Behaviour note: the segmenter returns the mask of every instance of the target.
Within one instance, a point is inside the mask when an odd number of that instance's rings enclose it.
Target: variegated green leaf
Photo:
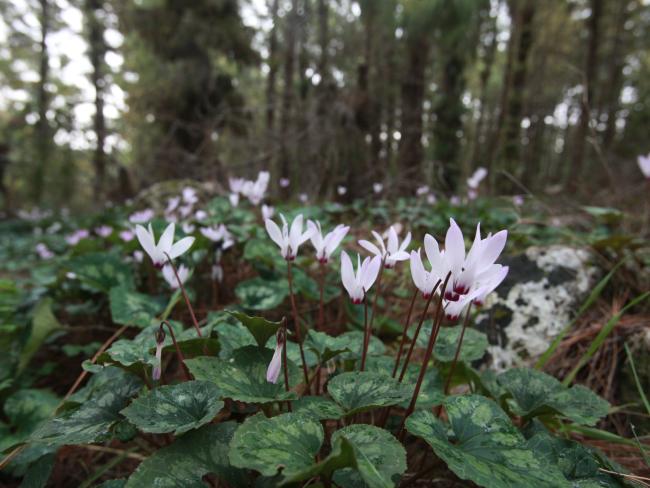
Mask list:
[[[274,384],[266,381],[266,372],[270,361],[273,355],[273,350],[250,345],[233,351],[232,360],[228,361],[214,357],[202,357],[186,360],[187,365],[195,379],[214,382],[221,390],[223,397],[250,403],[265,403],[288,400],[297,398],[296,392],[286,392],[282,377]],[[298,383],[301,377],[298,368],[289,360],[290,384],[292,386]]]
[[[202,381],[189,381],[173,385],[162,386],[140,396],[121,412],[128,420],[144,432],[151,433],[165,433],[172,432],[177,435],[199,427],[211,421],[225,404],[220,400],[222,391],[213,383]]]
[[[568,388],[551,376],[537,370],[526,368],[516,368],[505,372],[498,376],[497,383],[512,396],[508,403],[514,414],[528,418],[546,414],[555,414],[564,416],[579,424],[592,425],[609,412],[609,403],[585,387],[578,385]]]
[[[346,415],[352,414],[384,406],[396,405],[408,399],[412,393],[411,388],[386,375],[368,372],[349,372],[333,377],[328,384],[328,391],[331,396],[345,411]]]
[[[462,479],[470,480],[481,486],[492,488],[520,488],[525,487],[548,488],[570,488],[571,486],[557,468],[548,465],[527,446],[524,437],[511,422],[509,418],[493,401],[478,395],[448,397],[444,404],[451,425],[445,425],[429,411],[417,411],[407,419],[406,426],[409,432],[424,439],[433,449],[437,456],[444,460],[453,472]]]
[[[249,316],[244,313],[235,311],[229,311],[230,315],[236,318],[251,334],[259,347],[264,347],[269,339],[274,336],[282,325],[282,322],[273,322],[261,317],[253,317]]]
[[[273,476],[281,471],[284,476],[289,478],[303,470],[311,467],[323,441],[324,435],[320,422],[308,416],[295,413],[287,413],[270,418],[267,418],[260,414],[248,418],[237,430],[230,445],[229,458],[232,465],[242,468],[253,469],[265,476]]]
[[[208,486],[201,480],[207,473],[213,473],[233,487],[245,487],[250,486],[250,479],[244,471],[232,467],[228,459],[229,444],[237,427],[235,422],[207,425],[197,430],[189,432],[175,440],[172,444],[157,451],[150,457],[141,463],[126,483],[126,488],[141,488],[145,487],[168,488],[205,488]]]
[[[333,478],[335,483],[342,488],[358,488],[362,487],[375,488],[391,488],[398,484],[407,467],[406,458],[406,451],[399,441],[388,431],[371,425],[361,424],[355,424],[334,432],[332,436],[333,444],[340,438],[345,438],[352,444],[356,459],[356,468],[347,468],[336,472]]]

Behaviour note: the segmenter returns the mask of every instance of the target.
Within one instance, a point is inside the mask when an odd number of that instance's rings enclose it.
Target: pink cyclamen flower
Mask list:
[[[521,195],[514,195],[512,198],[513,204],[518,207],[523,205],[525,202],[524,197]]]
[[[410,265],[411,275],[414,283],[425,299],[429,298],[433,292],[433,290],[440,279],[439,277],[438,270],[433,269],[430,271],[426,271],[420,254],[420,250],[416,251],[411,251],[410,260]]]
[[[153,219],[154,215],[154,211],[151,209],[144,209],[146,210],[139,211],[132,214],[129,218],[129,222],[136,224],[143,224]]]
[[[409,255],[406,250],[411,240],[411,232],[408,233],[400,245],[395,225],[388,230],[387,241],[385,244],[384,239],[377,231],[371,231],[379,245],[379,247],[367,240],[362,240],[358,241],[359,245],[373,254],[380,257],[384,260],[384,266],[389,269],[394,267],[397,262],[409,259]]]
[[[135,237],[135,233],[131,230],[124,230],[119,233],[119,238],[125,242],[130,242]]]
[[[65,239],[67,243],[71,246],[74,246],[83,239],[87,238],[89,235],[89,231],[85,229],[80,229],[65,237]]]
[[[309,229],[303,233],[303,217],[301,213],[293,219],[290,229],[284,215],[280,214],[283,223],[282,230],[272,219],[266,219],[265,223],[266,229],[270,237],[280,248],[282,256],[289,261],[293,261],[296,257],[300,246],[311,237],[313,230]]]
[[[646,155],[639,155],[637,159],[638,165],[641,171],[645,177],[646,179],[650,179],[650,154]]]
[[[35,247],[35,250],[39,257],[44,260],[48,260],[54,257],[54,253],[48,248],[46,244],[42,243],[38,243]]]
[[[280,178],[279,181],[279,186],[282,188],[287,188],[290,184],[290,180],[287,178]]]
[[[316,258],[320,263],[325,264],[328,262],[332,254],[340,244],[343,239],[349,231],[349,227],[341,224],[337,225],[332,231],[323,236],[320,223],[309,220],[307,224],[312,233],[310,238],[313,246],[316,251]]]
[[[164,231],[157,244],[151,224],[149,224],[147,229],[140,225],[136,225],[136,233],[141,246],[150,257],[155,267],[160,268],[168,261],[167,254],[170,259],[174,259],[187,251],[192,245],[194,241],[194,237],[186,237],[174,243],[174,238],[175,226],[171,222]]]
[[[277,340],[276,338],[276,346],[274,354],[268,366],[266,376],[267,381],[274,384],[277,383],[281,370],[282,365],[282,361],[283,341]]]
[[[105,225],[103,225],[94,229],[95,233],[101,237],[104,238],[109,237],[113,232],[113,228],[109,226]]]
[[[352,303],[359,304],[363,302],[366,294],[372,286],[377,278],[381,265],[381,256],[375,256],[373,258],[367,257],[362,262],[358,254],[357,270],[355,274],[352,262],[346,251],[341,251],[341,272],[342,282],[351,299]]]

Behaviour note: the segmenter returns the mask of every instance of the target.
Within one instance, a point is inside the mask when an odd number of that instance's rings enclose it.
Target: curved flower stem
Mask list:
[[[457,346],[453,362],[452,362],[447,380],[445,385],[444,392],[445,395],[448,395],[451,381],[456,365],[458,361],[465,332],[469,321],[472,305],[470,302],[467,310],[463,324],[461,334]]]
[[[442,305],[446,289],[451,273],[450,271],[444,280],[434,316],[434,322],[432,331],[420,370],[411,401],[406,411],[402,420],[398,435],[398,439],[402,440],[404,435],[404,428],[406,419],[413,413],[417,399],[433,350],[443,317],[442,310]]]
[[[320,269],[321,273],[320,280],[320,298],[319,305],[318,324],[316,330],[321,332],[324,324],[324,295],[326,275],[326,265],[320,262]]]
[[[283,348],[282,355],[283,367],[285,390],[287,393],[290,391],[289,378],[287,356],[287,321],[286,317],[283,317],[282,322],[282,332]],[[288,400],[287,403],[288,412],[292,412],[292,408],[291,401]]]
[[[362,351],[362,355],[361,362],[360,371],[364,371],[367,353],[368,346],[369,344],[370,328],[368,320],[368,316],[367,295],[364,294],[364,301],[363,299],[364,307],[364,331]]]
[[[168,329],[172,339],[173,344],[175,348],[177,357],[183,371],[184,376],[187,381],[191,381],[191,376],[185,364],[185,359],[183,354],[176,340],[174,332],[172,327],[170,323],[166,320],[162,320],[160,326],[161,331],[164,325],[166,325]]]
[[[287,260],[288,280],[290,299],[292,310],[294,325],[294,329],[299,347],[305,383],[308,384],[309,382],[308,372],[305,357],[302,342],[300,327],[298,311],[296,306],[294,293],[293,291],[292,264],[290,260]]]
[[[180,288],[184,299],[190,313],[192,321],[194,327],[197,332],[199,338],[202,338],[202,334],[192,306],[183,284],[179,276],[176,268],[169,254],[165,253],[169,264],[171,265]],[[204,351],[205,353],[205,346]]]
[[[435,289],[427,300],[424,310],[421,315],[420,319],[415,331],[405,358],[399,378],[399,382],[402,382],[407,370],[408,366],[420,332],[422,326],[430,305],[433,298],[435,294]],[[432,332],[433,334],[433,327]]]
[[[395,362],[392,374],[393,379],[396,374],[403,351],[408,329],[410,324],[412,314],[415,302],[419,291],[417,287],[416,287],[411,301],[409,307],[406,320],[404,327],[403,332]]]
[[[379,273],[377,280],[377,286],[373,301],[372,309],[367,333],[365,336],[364,349],[367,351],[369,344],[370,339],[376,311],[377,307],[378,299],[381,293],[382,277],[384,272],[385,264],[385,258],[382,258],[381,265]],[[363,371],[363,367],[366,365],[364,361],[361,371]]]

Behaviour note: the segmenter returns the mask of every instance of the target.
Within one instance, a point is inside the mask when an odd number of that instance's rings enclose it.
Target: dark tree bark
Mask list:
[[[299,4],[298,0],[292,0],[291,6],[291,10],[288,14],[285,32],[285,40],[286,46],[284,64],[284,82],[280,120],[280,128],[281,148],[279,173],[281,178],[291,179],[291,165],[290,161],[291,157],[289,150],[290,143],[289,138],[290,123],[294,100],[294,79],[295,63],[296,41],[296,34]],[[287,197],[289,193],[288,189],[283,189],[284,196]]]
[[[405,187],[412,188],[421,184],[423,151],[421,140],[423,128],[422,119],[426,68],[429,62],[430,45],[425,33],[411,38],[407,38],[406,47],[407,55],[405,74],[401,86],[402,109],[401,118],[401,137],[398,158],[398,166],[402,174]]]
[[[518,176],[523,172],[521,157],[521,122],[523,114],[523,105],[527,83],[528,61],[534,38],[533,26],[536,4],[534,0],[526,0],[522,6],[519,18],[519,35],[512,77],[512,85],[506,111],[503,152],[504,169],[513,175]],[[506,185],[501,185],[504,192],[513,191],[512,182],[508,179],[499,179]]]
[[[101,0],[87,0],[86,4],[89,42],[89,55],[92,68],[91,79],[95,92],[95,112],[93,126],[96,138],[96,145],[93,157],[93,161],[95,169],[94,196],[97,201],[102,201],[105,189],[106,157],[105,151],[106,127],[104,112],[104,94],[106,83],[104,69],[104,58],[106,51],[106,47],[104,39],[104,27],[97,14],[102,9]]]
[[[579,121],[576,130],[574,142],[574,148],[572,160],[573,166],[573,177],[571,180],[571,186],[576,188],[582,177],[584,170],[584,165],[586,145],[591,117],[592,104],[595,97],[595,91],[598,57],[600,29],[600,21],[603,9],[603,0],[591,0],[590,4],[591,8],[591,14],[588,20],[587,26],[588,30],[588,40],[586,60],[583,85],[583,92],[581,102],[581,109]]]
[[[279,0],[272,0],[271,7],[271,16],[273,24],[270,34],[269,41],[269,70],[266,87],[266,125],[272,139],[274,130],[277,83],[278,57],[278,18]]]
[[[49,32],[51,16],[49,0],[40,0],[40,45],[39,78],[37,85],[37,104],[39,117],[36,126],[36,146],[37,158],[33,184],[33,192],[34,200],[40,204],[42,200],[45,182],[45,174],[49,165],[51,129],[47,118],[47,113],[49,106],[49,94],[47,88],[47,84],[49,80],[49,55],[47,47],[47,39]]]

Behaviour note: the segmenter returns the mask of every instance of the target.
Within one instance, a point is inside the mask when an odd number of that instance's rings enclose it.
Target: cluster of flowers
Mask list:
[[[230,201],[233,206],[237,206],[239,202],[240,196],[246,197],[252,204],[256,206],[260,204],[264,198],[270,181],[270,173],[267,171],[261,171],[255,181],[249,180],[242,178],[229,178],[230,196]]]
[[[341,279],[343,285],[354,305],[364,303],[368,292],[376,281],[382,267],[388,269],[393,268],[400,262],[408,260],[414,285],[426,300],[430,300],[437,293],[441,298],[447,320],[455,321],[470,304],[481,306],[487,297],[505,279],[509,268],[495,263],[507,242],[507,230],[482,238],[479,224],[471,247],[467,252],[462,231],[452,218],[442,250],[434,237],[427,233],[424,239],[424,249],[429,264],[428,269],[422,259],[420,249],[407,251],[411,238],[410,231],[400,243],[396,227],[392,225],[384,235],[372,231],[377,244],[363,239],[357,243],[372,255],[362,259],[357,253],[357,265],[355,270],[352,260],[345,251],[341,251]],[[300,246],[310,239],[316,253],[316,257],[320,263],[327,263],[348,232],[349,226],[339,225],[324,235],[320,223],[309,221],[305,230],[303,215],[297,215],[290,225],[281,214],[282,227],[268,218],[265,223],[269,236],[278,246],[283,257],[290,262],[295,260]],[[276,382],[280,371],[280,350],[282,345],[278,343],[275,360],[268,366],[267,381]]]

